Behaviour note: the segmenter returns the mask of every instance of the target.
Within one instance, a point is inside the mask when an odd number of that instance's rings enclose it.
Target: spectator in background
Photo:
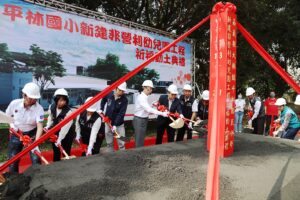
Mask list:
[[[235,133],[242,133],[242,125],[244,113],[244,109],[246,104],[245,100],[242,98],[242,94],[241,93],[238,95],[238,99],[235,100],[235,122],[234,127]]]
[[[266,122],[265,133],[263,134],[268,135],[269,135],[270,125],[273,121],[277,119],[278,115],[278,108],[275,104],[275,103],[277,99],[275,97],[275,92],[273,91],[271,92],[270,93],[270,97],[267,98],[264,103],[265,107],[266,116],[265,117]]]

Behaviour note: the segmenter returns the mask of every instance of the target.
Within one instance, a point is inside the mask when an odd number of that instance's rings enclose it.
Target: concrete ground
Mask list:
[[[25,175],[31,177],[30,188],[20,199],[91,199],[132,199],[141,200],[154,199],[183,200],[204,199],[208,158],[206,150],[206,142],[203,138],[191,141],[162,145],[94,156],[59,162],[48,166],[39,166],[33,167],[26,171]],[[251,200],[256,199],[287,199],[291,200],[300,198],[300,146],[299,142],[247,134],[238,134],[236,138],[234,156],[227,158],[221,159],[220,180],[220,199],[228,200],[239,199]]]

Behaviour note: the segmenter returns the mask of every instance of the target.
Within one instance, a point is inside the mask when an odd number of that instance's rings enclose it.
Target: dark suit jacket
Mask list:
[[[181,114],[182,114],[182,108],[181,110],[180,100],[177,98],[175,98],[171,105],[170,110],[169,108],[169,104],[168,95],[161,95],[159,99],[159,104],[162,105],[166,106],[166,107],[169,111],[173,113],[177,112]],[[168,122],[171,121],[167,118],[160,116],[158,116],[157,120],[159,124],[161,123],[165,123],[167,120]]]

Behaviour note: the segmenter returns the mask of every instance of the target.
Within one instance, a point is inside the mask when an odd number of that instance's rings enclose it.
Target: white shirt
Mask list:
[[[198,108],[199,100],[197,99],[193,102],[192,107],[192,112],[198,112]]]
[[[161,115],[163,113],[159,111],[158,111],[150,106],[148,100],[148,96],[143,92],[141,92],[140,96],[139,94],[136,100],[135,105],[134,115],[138,117],[144,118],[148,118],[149,114],[152,113],[157,115]]]
[[[91,130],[91,133],[89,141],[88,148],[92,149],[94,145],[95,141],[96,143],[97,134],[98,134],[101,127],[101,123],[102,123],[101,117],[99,117],[94,123]],[[81,130],[79,122],[80,115],[79,115],[76,120],[76,138],[80,138],[81,136]],[[87,116],[87,122],[91,117],[92,116]]]
[[[235,105],[236,109],[235,107],[235,112],[240,112],[238,111],[243,112],[244,112],[244,110],[246,103],[244,99],[236,99],[235,101]]]
[[[12,101],[9,105],[6,110],[6,114],[14,118],[14,123],[11,124],[11,127],[21,130],[23,132],[27,132],[32,130],[36,128],[37,127],[37,123],[43,123],[44,119],[44,111],[41,105],[37,102],[33,105],[29,107],[25,108],[24,105],[24,99],[17,99]]]
[[[57,142],[59,142],[59,143],[64,139],[72,125],[73,121],[72,119],[71,121],[66,124],[66,125],[62,127],[59,133],[58,137]],[[49,112],[46,128],[49,129],[53,123],[53,115],[52,115],[50,107],[49,106],[48,114]],[[56,109],[56,114],[57,116],[61,113],[62,109]],[[66,115],[67,116],[71,114],[72,113],[71,109]]]

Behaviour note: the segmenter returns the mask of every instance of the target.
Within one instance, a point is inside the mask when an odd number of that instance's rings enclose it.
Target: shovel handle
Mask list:
[[[69,159],[69,155],[68,155],[60,144],[59,143],[58,147],[63,154],[67,159]]]
[[[33,152],[47,165],[49,165],[49,162],[43,157],[41,153],[36,150]]]

